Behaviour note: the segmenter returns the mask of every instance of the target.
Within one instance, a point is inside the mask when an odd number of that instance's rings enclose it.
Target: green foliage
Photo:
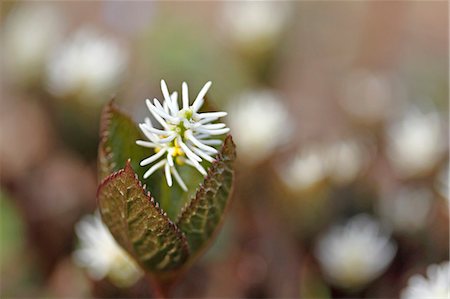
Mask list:
[[[201,249],[205,244],[213,235],[217,227],[221,223],[228,201],[228,197],[231,191],[233,179],[233,173],[232,164],[236,157],[234,145],[230,135],[224,141],[223,148],[219,157],[208,170],[208,175],[197,191],[195,196],[186,207],[180,216],[177,222],[178,227],[184,232],[189,243],[190,249],[194,253]]]
[[[98,161],[99,177],[100,181],[112,173],[124,168],[128,160],[131,159],[131,165],[141,180],[146,169],[139,165],[140,161],[154,153],[152,150],[136,145],[136,140],[144,139],[139,129],[131,118],[123,112],[111,101],[103,109],[100,127],[100,141],[98,155]],[[160,191],[160,183],[162,176],[158,173],[156,173],[147,180],[149,185],[148,189],[155,197]]]
[[[232,164],[236,157],[234,144],[230,135],[226,137],[221,150],[212,164],[208,167],[206,179],[199,175],[189,167],[180,168],[180,173],[184,178],[190,192],[183,192],[178,186],[168,187],[162,174],[154,173],[144,186],[141,181],[146,168],[139,166],[141,160],[153,154],[153,150],[135,145],[136,140],[143,139],[139,130],[135,123],[111,102],[104,109],[101,126],[101,139],[99,147],[99,176],[102,181],[98,189],[97,197],[102,218],[119,244],[148,272],[166,277],[174,274],[195,257],[212,240],[222,221],[228,204],[234,176]],[[170,219],[178,219],[176,224]]]
[[[128,162],[125,167],[105,179],[99,187],[97,196],[102,218],[119,244],[123,247],[143,266],[147,269],[156,272],[171,270],[176,268],[183,264],[187,258],[189,252],[185,237],[170,220],[150,195],[150,193],[146,193],[131,166]]]

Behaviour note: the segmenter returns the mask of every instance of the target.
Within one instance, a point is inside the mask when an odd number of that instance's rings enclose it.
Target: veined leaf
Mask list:
[[[191,252],[196,253],[205,246],[215,233],[221,223],[229,201],[234,175],[232,164],[236,157],[235,146],[230,135],[225,138],[224,143],[216,161],[212,163],[208,171],[207,177],[197,190],[196,194],[186,206],[180,215],[177,224],[179,228],[185,235],[188,241]]]
[[[98,158],[98,165],[100,181],[112,173],[124,168],[128,160],[131,159],[131,164],[141,181],[146,168],[139,166],[140,161],[153,154],[153,150],[148,148],[141,147],[136,144],[136,140],[145,140],[136,124],[128,115],[123,112],[111,101],[103,108],[100,130],[100,140]],[[160,173],[154,173],[146,182],[149,191],[154,195],[159,195],[162,176]]]
[[[108,176],[100,185],[97,193],[97,197],[102,218],[119,244],[128,251],[130,255],[135,257],[138,262],[145,269],[152,272],[165,272],[179,268],[185,262],[189,255],[188,244],[183,234],[159,207],[158,203],[144,190],[131,165],[128,160],[124,168]]]

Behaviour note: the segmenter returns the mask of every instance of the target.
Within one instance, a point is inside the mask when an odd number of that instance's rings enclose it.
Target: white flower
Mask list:
[[[150,118],[146,118],[144,123],[139,124],[142,131],[149,141],[138,140],[136,143],[141,146],[155,149],[155,154],[139,162],[141,166],[146,166],[154,162],[157,162],[144,174],[143,179],[147,178],[158,169],[164,167],[165,174],[168,186],[172,186],[172,174],[183,190],[187,191],[187,188],[176,168],[175,164],[181,165],[186,164],[196,168],[202,175],[206,176],[206,171],[200,163],[204,160],[210,162],[214,161],[213,155],[219,152],[213,147],[222,144],[221,139],[209,139],[210,137],[224,134],[230,131],[224,123],[212,123],[222,117],[227,116],[227,112],[210,112],[200,113],[198,112],[204,102],[204,98],[212,82],[207,82],[201,90],[191,105],[189,105],[188,85],[183,81],[182,88],[182,105],[181,110],[178,103],[177,91],[170,95],[165,80],[161,80],[161,87],[164,98],[163,105],[155,98],[152,103],[149,99],[145,101],[150,112],[162,128],[155,128],[151,122]]]
[[[223,9],[223,26],[235,40],[241,43],[248,43],[261,40],[270,40],[277,36],[283,29],[288,17],[290,5],[286,2],[243,1],[238,2],[225,2]]]
[[[287,140],[291,132],[292,122],[278,95],[271,91],[266,90],[243,93],[229,108],[229,120],[230,126],[233,130],[235,139],[239,147],[240,156],[244,158],[241,160],[251,164],[259,162],[268,157],[273,151]]]
[[[63,20],[56,9],[52,6],[34,3],[23,4],[23,3],[12,9],[10,14],[6,18],[2,32],[2,54],[5,67],[9,74],[13,79],[27,83],[35,79],[40,75],[44,68],[46,59],[53,48],[57,43],[62,34],[62,30],[64,26]]]
[[[333,182],[339,184],[345,184],[354,180],[361,172],[366,162],[367,154],[362,144],[355,140],[342,140],[331,144],[325,149],[326,153],[326,161],[327,173]]]
[[[421,275],[415,275],[411,277],[408,281],[408,286],[402,291],[401,295],[401,299],[441,299],[450,298],[450,265],[449,261],[440,263],[439,265],[435,264],[428,266],[427,271],[427,278]]]
[[[316,248],[316,253],[323,271],[327,278],[335,285],[345,288],[358,288],[363,286],[382,274],[394,257],[396,250],[396,245],[389,240],[389,236],[382,233],[379,224],[373,219],[367,215],[361,214],[350,219],[346,225],[332,228],[319,242]]]
[[[347,76],[343,82],[340,92],[340,104],[344,111],[359,121],[370,125],[378,123],[388,118],[396,110],[397,106],[403,98],[402,90],[396,86],[395,81],[387,74],[371,72],[366,70],[355,70]]]
[[[387,153],[391,163],[398,174],[403,177],[409,177],[424,174],[431,170],[441,158],[445,148],[444,135],[442,125],[439,114],[435,112],[424,113],[415,108],[411,108],[402,119],[391,125],[387,132],[388,142]]]
[[[390,224],[395,230],[402,232],[413,232],[424,227],[428,218],[428,215],[431,209],[433,194],[429,190],[422,188],[402,188],[394,194],[385,196],[385,198],[380,199],[378,209],[385,222]]]
[[[309,145],[298,152],[294,158],[289,160],[288,162],[278,168],[278,173],[282,181],[293,191],[301,191],[316,185],[327,177],[326,161],[325,154],[322,147],[319,145]]]
[[[87,268],[89,273],[92,278],[98,280],[108,276],[113,282],[119,286],[128,286],[134,283],[141,277],[142,273],[140,269],[132,258],[118,245],[108,229],[103,223],[98,212],[94,215],[88,215],[84,217],[75,225],[75,230],[80,242],[79,247],[74,253],[74,260],[79,266]]]
[[[98,104],[108,99],[108,93],[114,91],[122,76],[126,66],[127,58],[125,50],[117,42],[112,39],[107,38],[90,28],[83,28],[76,32],[73,37],[60,47],[52,57],[47,67],[49,91],[58,96],[67,96],[76,95],[87,104]]]

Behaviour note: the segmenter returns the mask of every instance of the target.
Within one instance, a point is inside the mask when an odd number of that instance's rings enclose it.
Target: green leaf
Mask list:
[[[212,163],[208,171],[207,177],[197,190],[196,194],[186,206],[180,215],[177,224],[179,228],[185,235],[188,241],[190,249],[192,253],[197,253],[208,244],[214,235],[222,221],[228,204],[234,177],[234,172],[232,168],[232,164],[236,157],[235,146],[230,135],[225,138],[224,143],[216,161]]]
[[[155,152],[151,149],[136,145],[136,140],[146,140],[133,120],[123,112],[112,101],[104,107],[102,114],[100,130],[100,140],[98,158],[98,165],[100,181],[112,173],[124,168],[128,160],[131,159],[131,164],[141,181],[147,168],[141,167],[139,164],[143,159],[150,156]],[[160,184],[162,177],[161,173],[156,173],[146,180],[148,186],[148,190],[154,195],[158,195],[160,191]]]
[[[117,242],[133,256],[143,268],[151,272],[166,272],[180,268],[189,256],[188,244],[183,234],[159,207],[158,203],[145,191],[132,167],[130,162],[127,162],[124,169],[117,171],[106,178],[99,187],[97,197],[102,218],[110,230]]]

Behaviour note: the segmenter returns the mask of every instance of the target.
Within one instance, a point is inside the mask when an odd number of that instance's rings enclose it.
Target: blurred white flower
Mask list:
[[[198,112],[204,102],[204,98],[212,82],[207,82],[201,90],[191,105],[189,105],[188,85],[183,81],[182,88],[182,109],[179,108],[177,92],[170,94],[164,80],[161,80],[161,87],[164,98],[163,105],[155,98],[152,103],[149,99],[145,101],[150,112],[162,128],[157,130],[152,124],[150,118],[146,118],[144,123],[139,124],[142,131],[149,141],[137,140],[135,143],[141,146],[155,149],[155,153],[151,156],[141,161],[139,166],[146,166],[160,159],[162,159],[152,166],[144,175],[143,178],[147,178],[158,169],[164,167],[167,184],[172,187],[172,174],[185,192],[187,188],[176,168],[175,164],[181,165],[186,164],[196,168],[202,175],[206,176],[208,172],[199,164],[204,160],[210,162],[214,161],[213,155],[219,152],[213,147],[222,144],[222,140],[218,139],[210,139],[211,137],[228,133],[230,129],[223,123],[211,123],[228,114],[225,112],[210,112],[200,113]]]
[[[387,195],[380,199],[378,209],[380,214],[384,221],[382,222],[390,224],[395,230],[401,232],[413,232],[422,228],[425,226],[432,205],[433,195],[429,190],[422,188],[406,188],[406,187],[399,190],[394,194]]]
[[[300,150],[293,159],[289,159],[285,164],[278,167],[278,172],[279,176],[288,188],[289,188],[293,191],[300,191],[305,190],[324,180],[327,176],[326,161],[325,153],[322,147],[317,145],[311,145]]]
[[[256,41],[269,41],[275,38],[283,29],[289,16],[290,8],[290,3],[286,2],[254,1],[231,1],[223,3],[223,26],[236,41],[243,44],[247,44]]]
[[[350,73],[344,80],[340,92],[340,97],[339,102],[344,111],[359,121],[366,124],[372,125],[383,121],[392,115],[403,96],[399,88],[397,88],[392,80],[387,74],[371,72],[367,70],[357,70]]]
[[[109,99],[110,93],[116,91],[124,72],[127,61],[127,51],[114,40],[104,36],[92,29],[88,28],[83,28],[76,32],[68,41],[58,48],[56,52],[49,61],[47,70],[48,74],[48,87],[50,92],[57,96],[76,96],[86,104],[97,105]]]
[[[384,272],[392,260],[396,252],[396,245],[390,240],[387,234],[382,233],[379,223],[367,215],[362,214],[356,216],[349,220],[345,226],[341,226],[333,227],[319,242],[316,248],[316,253],[325,276],[334,284],[341,287],[355,289],[361,287],[370,282]]]
[[[435,264],[428,266],[427,271],[427,277],[418,274],[413,276],[408,280],[408,284],[406,288],[402,291],[401,295],[401,299],[420,299],[424,298],[435,299],[443,299],[450,298],[450,265],[449,261],[440,263],[439,265]]]
[[[390,126],[387,132],[387,153],[391,163],[397,174],[403,177],[408,177],[421,175],[431,170],[441,158],[445,148],[445,136],[439,114],[436,112],[423,113],[414,107],[407,111],[404,117]]]
[[[142,276],[142,272],[135,262],[117,243],[111,234],[109,230],[103,223],[98,212],[94,215],[88,215],[84,217],[75,225],[75,231],[80,242],[78,250],[76,249],[73,256],[75,263],[82,267],[87,268],[90,275],[93,279],[98,280],[108,276],[112,282],[119,286],[129,286],[134,283]]]
[[[239,147],[239,155],[243,161],[253,164],[265,159],[278,147],[286,141],[292,132],[292,121],[289,116],[277,94],[268,90],[262,90],[248,92],[240,95],[236,101],[232,103],[228,110],[230,127],[233,129],[233,135]]]
[[[1,31],[2,35],[2,60],[8,74],[14,80],[27,84],[36,79],[43,73],[46,61],[49,54],[53,48],[59,41],[65,24],[58,11],[52,6],[40,3],[22,3],[13,9],[7,17]]]
[[[354,180],[361,172],[367,161],[367,151],[357,140],[342,140],[331,144],[326,149],[326,166],[329,177],[335,184],[347,184]]]

